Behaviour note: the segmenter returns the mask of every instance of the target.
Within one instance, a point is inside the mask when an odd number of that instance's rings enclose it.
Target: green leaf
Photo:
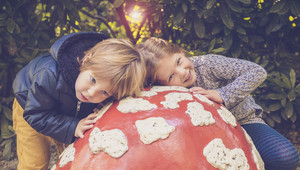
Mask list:
[[[2,152],[3,156],[3,159],[8,161],[9,159],[10,161],[11,152],[12,148],[11,147],[14,140],[12,139],[7,139],[3,141],[4,147],[3,154]]]
[[[39,49],[37,47],[35,50],[34,48],[32,55],[33,57],[37,56],[37,55],[39,51]]]
[[[237,25],[235,29],[237,33],[238,32],[239,34],[246,35],[246,30],[239,25]]]
[[[268,118],[265,119],[268,125],[272,127],[276,126],[275,125],[275,124],[274,120],[268,117]]]
[[[231,10],[235,12],[240,13],[242,12],[242,8],[241,7],[238,3],[233,0],[225,0],[225,1]]]
[[[38,32],[40,33],[40,35],[44,40],[49,41],[50,39],[49,35],[45,32],[43,31]]]
[[[296,16],[300,17],[300,1],[298,0],[292,0],[291,3],[291,12]]]
[[[6,20],[7,18],[7,14],[3,13],[1,13],[0,16],[0,20]]]
[[[221,48],[217,48],[210,51],[213,53],[221,53],[225,51],[225,48],[219,47]]]
[[[233,58],[238,58],[240,55],[242,50],[241,49],[240,45],[239,44],[235,44],[231,49],[231,54]]]
[[[283,81],[286,88],[291,89],[292,87],[291,88],[291,83],[287,76],[285,74],[281,74],[281,77]]]
[[[289,101],[294,101],[296,98],[296,94],[294,89],[293,89],[288,93],[288,97]]]
[[[9,125],[8,128],[10,132],[14,134],[15,133],[15,129],[14,131],[13,126]]]
[[[188,11],[188,7],[187,4],[183,3],[182,2],[182,6],[181,6],[184,13],[186,13]]]
[[[286,122],[288,119],[288,118],[286,114],[285,109],[282,109],[281,112],[281,116]]]
[[[220,8],[220,16],[222,21],[225,26],[231,30],[233,29],[234,25],[234,23],[231,17],[230,12],[225,4],[222,4]]]
[[[282,107],[281,103],[273,103],[275,104],[271,104],[269,107],[269,110],[273,112],[274,111],[276,111],[282,108]]]
[[[21,31],[21,30],[18,24],[15,24],[15,30],[18,35]]]
[[[215,24],[212,30],[211,34],[214,35],[215,35],[221,32],[223,28],[223,25],[217,24]]]
[[[73,2],[72,4],[69,0],[63,0],[62,3],[63,1],[64,9],[70,9],[71,10],[73,6]]]
[[[285,6],[287,1],[283,0],[279,1],[277,1],[270,9],[270,13],[277,13],[281,11],[284,7]]]
[[[6,139],[10,138],[14,136],[14,134],[10,132],[8,128],[9,124],[7,118],[6,120],[4,116],[2,116],[1,119],[1,134],[2,138]]]
[[[124,2],[124,0],[115,0],[113,4],[114,7],[117,8],[121,6]]]
[[[277,14],[282,15],[287,14],[285,13],[289,12],[290,8],[290,3],[288,2],[281,10],[277,12]]]
[[[12,34],[15,28],[15,24],[16,25],[14,21],[11,19],[10,18],[7,22],[6,28],[8,32]]]
[[[174,19],[174,25],[179,25],[177,24],[181,23],[185,16],[185,13],[182,11],[180,11],[176,16]]]
[[[208,0],[206,3],[206,9],[211,9],[214,5],[216,2],[216,0]]]
[[[272,79],[273,82],[280,87],[284,87],[284,83],[283,82],[280,78],[280,76],[278,77],[276,77]]]
[[[296,79],[296,74],[293,68],[292,70],[291,68],[290,73],[290,77],[291,87],[294,88],[295,87]]]
[[[299,94],[300,94],[300,82],[295,88],[295,92]]]
[[[266,98],[266,99],[277,100],[282,99],[286,97],[286,95],[278,93],[271,93],[267,95]]]
[[[3,111],[5,116],[8,120],[12,121],[12,110],[5,106],[2,106]]]
[[[225,36],[224,35],[223,43],[223,47],[227,50],[229,50],[231,46],[233,41],[232,36],[230,33],[229,35]]]
[[[204,38],[205,34],[205,26],[202,20],[202,18],[195,17],[194,22],[194,28],[196,35],[200,38]]]
[[[281,123],[281,116],[277,114],[271,114],[270,117],[277,123]]]
[[[251,4],[251,0],[238,0],[241,2],[247,5]]]
[[[210,51],[214,48],[216,41],[215,37],[211,42],[210,40],[209,48],[208,49],[208,53],[212,52]]]
[[[285,113],[288,119],[292,117],[294,110],[293,104],[291,102],[287,102],[286,108],[285,109]]]
[[[281,105],[284,107],[286,107],[286,104],[287,98],[283,98],[282,100],[281,98]]]
[[[240,39],[248,44],[248,36],[246,35],[239,34],[238,36]]]
[[[289,119],[294,123],[295,123],[297,119],[297,114],[293,114],[293,116]]]
[[[273,21],[269,22],[265,29],[266,34],[268,35],[273,32],[275,32],[281,29],[284,24],[279,22],[280,21],[275,20],[279,18],[275,18]]]

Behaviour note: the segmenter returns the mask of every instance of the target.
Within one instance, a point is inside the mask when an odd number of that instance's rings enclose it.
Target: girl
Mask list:
[[[261,66],[251,62],[239,59],[230,58],[218,55],[210,55],[187,57],[185,50],[173,44],[161,39],[153,37],[138,45],[137,46],[145,60],[147,69],[147,83],[153,85],[165,85],[189,87],[191,92],[201,94],[205,96],[209,99],[224,105],[229,109],[238,121],[251,137],[261,156],[264,161],[266,169],[273,170],[281,170],[296,169],[299,159],[298,153],[294,146],[284,137],[265,123],[262,118],[263,109],[256,104],[250,93],[254,90],[266,79],[267,73]]]
[[[19,161],[18,168],[19,170],[47,169],[49,161],[49,146],[53,140],[56,144],[59,152],[63,150],[62,143],[68,144],[74,141],[77,137],[84,138],[84,132],[93,127],[97,114],[93,113],[93,109],[97,107],[99,103],[132,95],[139,95],[143,87],[144,78],[146,75],[145,63],[136,49],[133,44],[128,41],[120,39],[112,39],[100,33],[87,32],[85,33],[75,33],[62,37],[53,44],[49,53],[36,58],[23,68],[17,75],[14,81],[13,87],[16,98],[13,105],[13,123],[17,138],[17,152]]]

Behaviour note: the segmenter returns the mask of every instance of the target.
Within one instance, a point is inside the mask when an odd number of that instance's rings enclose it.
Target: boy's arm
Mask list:
[[[34,75],[34,81],[31,86],[28,92],[27,101],[24,109],[24,113],[23,117],[28,123],[28,124],[38,132],[51,137],[61,142],[65,143],[69,143],[73,142],[75,138],[74,136],[75,130],[79,120],[74,117],[63,114],[56,111],[58,106],[57,98],[59,97],[59,93],[57,89],[57,78],[55,74],[49,70],[44,70]]]
[[[206,64],[208,64],[212,73],[214,78],[221,82],[220,87],[216,90],[219,94],[223,100],[225,106],[230,109],[250,95],[250,93],[254,91],[266,78],[267,74],[264,68],[257,64],[252,62],[240,59],[231,58],[223,56],[215,55],[210,55],[205,59],[207,59]]]

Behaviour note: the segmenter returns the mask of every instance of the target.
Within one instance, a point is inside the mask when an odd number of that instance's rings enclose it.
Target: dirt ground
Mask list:
[[[15,147],[14,147],[11,155],[11,159],[10,161],[6,161],[2,159],[2,155],[3,147],[0,147],[0,164],[1,170],[16,170],[17,168],[18,161]],[[296,130],[292,129],[277,129],[280,133],[287,137],[294,145],[297,149],[300,155],[300,135]],[[58,155],[57,155],[55,146],[53,144],[51,147],[51,158],[49,166],[48,170],[49,169],[56,163],[58,159]],[[300,163],[299,165],[296,170],[300,170]]]

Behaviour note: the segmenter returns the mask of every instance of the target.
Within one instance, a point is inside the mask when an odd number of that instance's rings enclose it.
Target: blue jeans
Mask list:
[[[267,125],[259,123],[254,123],[252,124],[246,124],[242,126],[247,132],[252,139],[254,143],[264,162],[266,170],[295,170],[298,165],[299,161],[299,155],[296,149],[291,142],[275,130]]]

